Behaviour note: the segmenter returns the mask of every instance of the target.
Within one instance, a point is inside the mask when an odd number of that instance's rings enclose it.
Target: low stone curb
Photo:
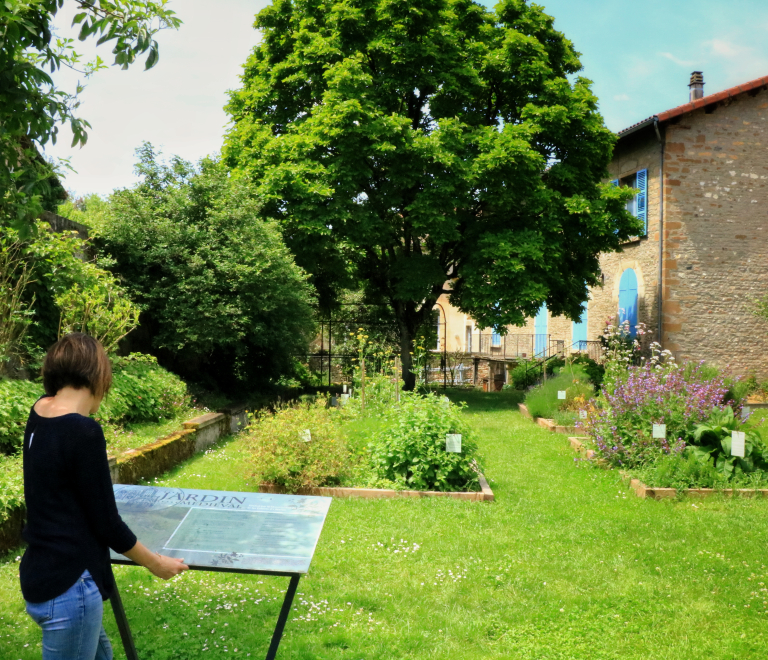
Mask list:
[[[658,488],[648,487],[638,479],[622,471],[620,475],[623,481],[627,482],[637,496],[644,499],[653,499],[657,500],[674,499],[678,496],[678,489],[672,488]],[[705,488],[698,489],[680,489],[680,494],[696,499],[703,499],[718,494],[722,494],[727,497],[768,497],[768,489],[727,489],[721,490]],[[569,442],[573,450],[584,455],[587,459],[594,460],[596,456],[594,450],[587,449],[582,441],[588,439],[583,437],[569,437]],[[596,464],[601,467],[608,468],[607,462],[602,459],[597,459]]]
[[[495,496],[483,474],[479,476],[481,492],[452,492],[399,490],[332,487],[317,487],[300,489],[294,494],[303,495],[326,496],[333,497],[357,497],[369,499],[376,499],[406,497],[414,498],[435,497],[445,497],[467,501],[495,501]],[[284,494],[288,492],[284,487],[262,484],[259,488],[259,492],[265,493]]]
[[[648,487],[638,479],[622,472],[621,475],[624,482],[628,481],[630,486],[638,497],[646,499],[653,499],[657,500],[670,499],[675,499],[680,494],[695,499],[705,499],[715,495],[720,494],[726,497],[745,497],[749,498],[762,497],[768,497],[768,489],[725,489],[721,490],[708,488],[691,488],[687,489],[661,488]]]
[[[554,432],[565,434],[573,433],[577,430],[575,427],[568,427],[556,424],[555,420],[538,417],[534,418],[523,403],[518,404],[519,410],[522,416],[531,419],[541,427]]]

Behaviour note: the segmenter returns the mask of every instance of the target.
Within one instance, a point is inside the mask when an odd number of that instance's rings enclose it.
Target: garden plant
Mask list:
[[[613,325],[609,323],[605,332],[606,356],[604,385],[599,395],[580,406],[587,418],[579,422],[600,459],[610,465],[641,477],[647,485],[663,487],[735,487],[768,483],[768,449],[761,435],[747,425],[749,414],[742,414],[746,385],[719,369],[700,363],[678,364],[668,350],[664,352],[657,343],[651,343],[649,356],[639,355],[639,342],[630,338],[626,325]],[[746,433],[745,456],[732,455],[731,439],[733,431]]]

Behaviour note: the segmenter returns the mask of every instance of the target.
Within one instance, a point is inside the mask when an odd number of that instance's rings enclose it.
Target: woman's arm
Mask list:
[[[151,551],[138,540],[135,545],[129,550],[123,553],[127,557],[132,561],[146,568],[157,577],[167,580],[190,568],[183,563],[183,559],[167,557]]]

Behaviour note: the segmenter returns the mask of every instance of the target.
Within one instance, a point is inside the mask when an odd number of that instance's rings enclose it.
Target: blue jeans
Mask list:
[[[41,603],[26,603],[27,614],[43,629],[43,660],[113,660],[112,648],[102,625],[103,603],[99,590],[87,569],[72,587],[63,594],[51,600]]]

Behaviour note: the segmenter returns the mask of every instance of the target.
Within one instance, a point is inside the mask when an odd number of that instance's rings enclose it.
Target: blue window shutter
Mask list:
[[[611,183],[614,187],[618,187],[619,185],[619,180],[617,179],[613,180],[612,179]]]
[[[643,169],[638,171],[636,175],[636,186],[639,191],[636,196],[636,211],[637,217],[643,221],[645,236],[648,232],[647,205],[647,169]]]
[[[628,322],[630,336],[634,338],[636,335],[636,326],[638,322],[638,282],[636,273],[633,269],[629,268],[623,271],[620,279],[619,302],[619,323]]]

